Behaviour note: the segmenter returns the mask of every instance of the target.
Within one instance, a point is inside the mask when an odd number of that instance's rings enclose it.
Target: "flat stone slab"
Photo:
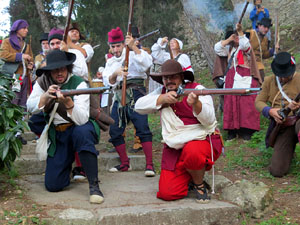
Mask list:
[[[212,200],[209,204],[202,204],[196,203],[193,196],[180,200],[167,202],[156,198],[156,193],[158,189],[158,184],[159,176],[152,178],[145,178],[143,172],[125,172],[121,173],[100,173],[99,177],[101,181],[100,187],[105,197],[105,203],[98,205],[89,203],[88,183],[73,183],[63,191],[59,192],[48,192],[44,187],[44,177],[41,175],[34,175],[22,176],[21,181],[28,196],[39,204],[46,205],[51,209],[48,211],[49,221],[52,224],[95,224],[120,225],[124,224],[128,225],[133,224],[162,224],[166,225],[171,224],[231,224],[240,224],[238,219],[240,211],[238,207],[228,203],[215,200],[213,195]]]
[[[14,164],[21,175],[36,174],[43,174],[45,171],[46,165],[46,161],[39,161],[36,156],[37,155],[21,155],[21,157],[17,158]],[[119,157],[117,153],[100,153],[99,157],[98,158],[98,163],[99,171],[106,171],[111,168],[115,166],[120,164],[120,162]],[[146,163],[145,160],[145,156],[143,155],[128,155],[129,159],[130,159],[130,163],[132,170],[138,171],[145,170]]]

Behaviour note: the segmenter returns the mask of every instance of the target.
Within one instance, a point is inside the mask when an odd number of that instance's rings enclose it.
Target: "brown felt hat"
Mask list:
[[[78,23],[75,22],[73,23],[69,26],[69,31],[75,29],[79,32],[80,38],[80,40],[85,40],[85,38],[81,33]]]
[[[150,73],[151,78],[155,81],[161,84],[163,84],[162,77],[165,76],[178,74],[182,73],[184,76],[184,80],[188,80],[192,82],[194,81],[194,76],[192,72],[190,71],[183,71],[182,67],[180,63],[173,59],[170,59],[168,60],[162,64],[161,71],[160,73]]]

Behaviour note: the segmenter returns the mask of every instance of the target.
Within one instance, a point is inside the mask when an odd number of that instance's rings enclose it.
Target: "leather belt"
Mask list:
[[[60,132],[64,132],[67,128],[73,125],[73,123],[63,123],[65,124],[60,124],[56,126],[55,125],[55,130]]]

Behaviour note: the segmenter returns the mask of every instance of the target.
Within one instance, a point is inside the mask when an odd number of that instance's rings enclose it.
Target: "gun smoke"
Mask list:
[[[236,3],[234,6],[234,10],[225,9],[223,5],[220,0],[186,0],[184,6],[191,15],[196,18],[200,18],[206,22],[206,27],[208,31],[215,32],[219,33],[223,31],[229,26],[234,27],[238,21],[241,14],[246,3],[245,2],[241,3]],[[250,12],[254,7],[254,5],[250,3],[248,7],[244,18],[248,18]]]

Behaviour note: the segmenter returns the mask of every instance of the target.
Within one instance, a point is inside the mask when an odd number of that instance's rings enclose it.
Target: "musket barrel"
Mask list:
[[[90,88],[78,89],[62,90],[61,89],[61,93],[65,96],[71,96],[85,94],[100,94],[108,90],[110,90],[110,87],[99,87],[97,88]]]
[[[149,37],[158,33],[160,33],[160,29],[156,29],[158,30],[155,30],[144,35],[136,39],[139,41],[141,41]]]
[[[131,35],[132,20],[133,16],[134,2],[134,0],[130,0],[129,11],[129,15],[127,31],[127,35]],[[127,81],[126,77],[123,77],[122,94],[121,101],[121,105],[124,106],[126,105],[126,95]],[[124,64],[124,71],[127,72],[128,72],[129,60],[129,52],[130,50],[128,46],[126,46],[126,51]]]
[[[256,93],[260,91],[262,89],[260,88],[226,88],[222,89],[178,89],[178,90],[177,94],[180,95],[185,95],[185,96],[191,93],[192,92],[197,95],[199,96],[200,95],[247,95],[252,93]]]
[[[249,4],[249,0],[247,0],[246,4],[243,10],[238,23],[240,23],[240,25],[245,14],[247,8]]]

